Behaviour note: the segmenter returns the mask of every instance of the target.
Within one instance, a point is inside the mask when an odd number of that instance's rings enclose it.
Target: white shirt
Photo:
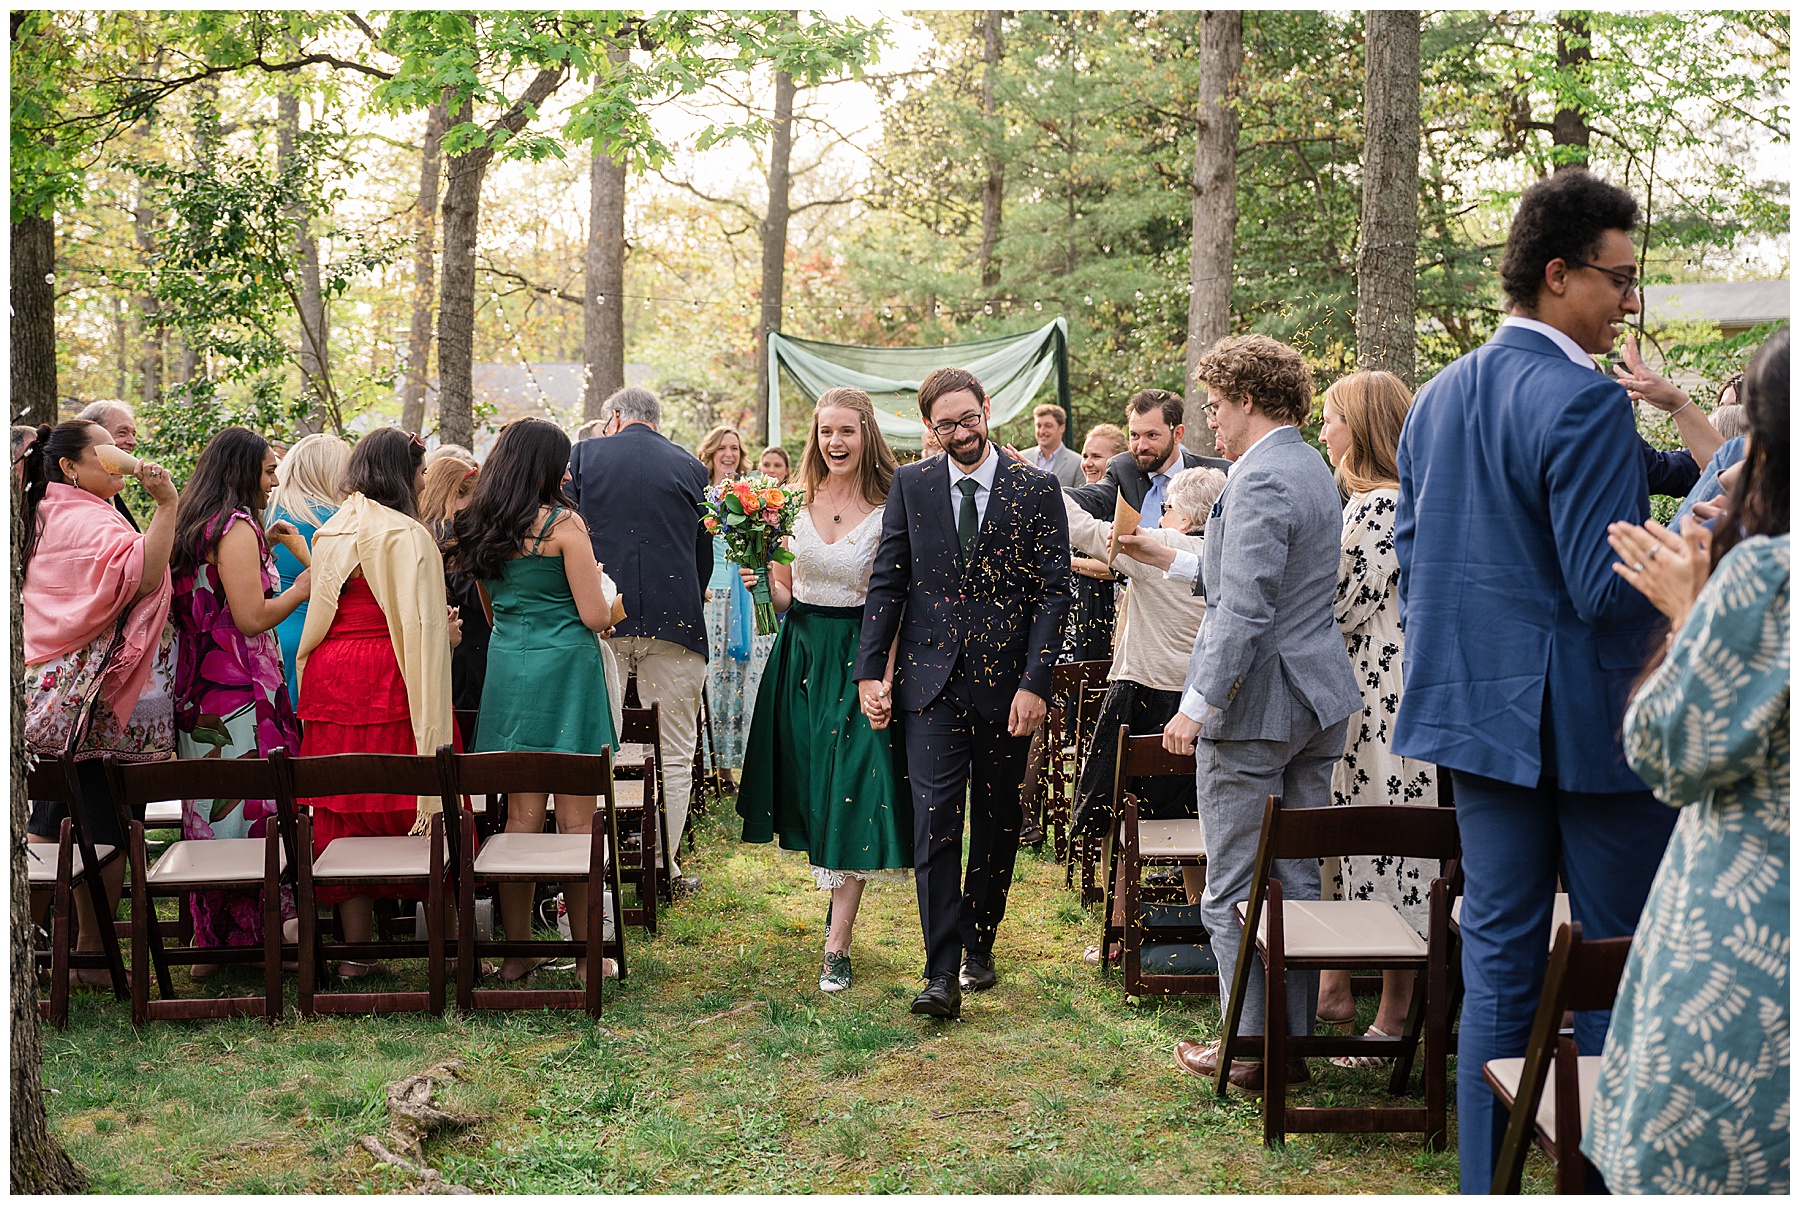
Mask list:
[[[1040,447],[1035,459],[1036,467],[1046,471],[1051,471],[1058,456],[1063,450],[1063,446],[1060,442],[1046,454]]]
[[[1501,327],[1517,327],[1537,333],[1549,339],[1574,363],[1591,370],[1595,369],[1594,359],[1587,353],[1566,333],[1537,319],[1514,315],[1503,320]]]
[[[974,479],[978,486],[975,492],[975,503],[978,531],[985,518],[986,508],[998,467],[999,452],[989,443],[984,461],[972,472],[965,472],[960,464],[954,457],[946,456],[949,472],[952,531],[956,531],[963,495],[958,483],[965,479]]]

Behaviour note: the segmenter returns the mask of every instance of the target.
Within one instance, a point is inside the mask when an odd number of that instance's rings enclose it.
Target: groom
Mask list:
[[[1069,597],[1069,532],[1058,481],[1002,455],[988,438],[989,403],[980,383],[964,369],[939,369],[918,389],[921,417],[946,454],[898,469],[893,478],[867,595],[856,672],[862,710],[877,730],[889,724],[895,703],[906,714],[902,733],[913,802],[915,867],[928,981],[911,1011],[941,1018],[959,1018],[962,989],[981,991],[995,984],[992,950],[1014,867],[1021,816],[1020,791],[1030,737],[1043,720]],[[970,857],[965,879],[961,859],[964,793],[970,808]],[[897,637],[892,690],[883,681]]]

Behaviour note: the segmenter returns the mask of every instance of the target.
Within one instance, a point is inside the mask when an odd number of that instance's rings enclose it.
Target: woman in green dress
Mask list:
[[[817,886],[832,893],[820,988],[831,993],[851,986],[850,935],[866,880],[878,873],[913,867],[911,808],[891,730],[875,731],[862,714],[852,676],[869,576],[882,528],[881,516],[897,462],[878,429],[869,395],[851,388],[833,388],[819,398],[798,475],[808,499],[789,542],[793,563],[768,567],[775,608],[786,615],[760,686],[750,727],[737,809],[744,821],[743,840],[760,843],[778,839],[782,849],[807,852]],[[745,569],[746,585],[756,578]]]
[[[552,423],[528,418],[509,423],[500,434],[465,508],[455,516],[449,556],[454,567],[477,580],[492,603],[492,627],[474,751],[535,751],[596,755],[617,742],[598,634],[611,628],[610,605],[584,522],[563,493],[570,439]],[[511,883],[497,887],[503,927],[508,940],[529,940],[533,883]],[[506,832],[542,832],[548,796],[541,793],[509,794]],[[559,833],[591,833],[596,796],[557,796],[555,815]],[[586,884],[564,883],[573,938],[586,940]],[[532,959],[508,958],[499,970],[502,980],[518,981],[537,967]],[[586,959],[578,960],[577,975],[586,982]],[[611,960],[605,960],[602,975],[617,974]]]

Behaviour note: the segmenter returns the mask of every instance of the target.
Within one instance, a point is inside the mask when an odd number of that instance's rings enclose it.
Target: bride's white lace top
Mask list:
[[[794,599],[810,605],[828,607],[861,606],[865,600],[873,562],[881,536],[884,507],[878,507],[834,544],[828,544],[819,535],[812,521],[809,508],[803,507],[796,520],[789,547],[796,557],[791,566]]]

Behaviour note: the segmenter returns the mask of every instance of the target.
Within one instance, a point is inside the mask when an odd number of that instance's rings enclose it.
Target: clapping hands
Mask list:
[[[1683,621],[1710,573],[1712,533],[1697,518],[1685,517],[1681,536],[1652,520],[1641,526],[1621,522],[1608,525],[1608,543],[1621,558],[1612,569],[1643,594],[1678,627]]]

